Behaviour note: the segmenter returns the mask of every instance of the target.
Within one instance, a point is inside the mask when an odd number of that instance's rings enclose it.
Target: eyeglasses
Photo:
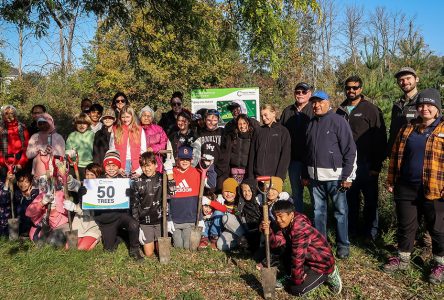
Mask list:
[[[170,106],[180,106],[183,104],[178,102],[174,102],[170,104],[172,105]]]
[[[347,91],[352,89],[353,90],[355,91],[361,88],[360,86],[345,86],[345,90],[347,90]]]
[[[122,99],[124,100],[116,99],[115,102],[118,103],[126,103],[126,100]]]
[[[309,92],[306,90],[296,90],[295,93],[297,95],[305,95]]]

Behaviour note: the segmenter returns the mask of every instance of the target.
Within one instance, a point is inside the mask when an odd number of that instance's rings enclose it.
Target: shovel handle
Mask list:
[[[262,182],[271,180],[271,176],[258,176],[256,179],[256,181]]]
[[[162,186],[163,184],[162,191],[162,224],[163,230],[162,235],[164,238],[168,237],[167,230],[167,184],[167,175],[165,171],[163,173]]]
[[[197,213],[196,222],[195,226],[197,227],[199,222],[201,211],[203,194],[204,190],[205,181],[206,175],[208,168],[202,168],[201,178],[199,190],[198,203]]]
[[[266,259],[267,268],[270,268],[270,262],[271,260],[270,255],[270,251],[269,232],[269,227],[267,227],[264,231],[265,241]],[[268,209],[268,205],[265,203],[263,206],[263,221],[265,222],[269,222],[269,216]]]
[[[15,219],[14,204],[14,184],[11,180],[10,185],[10,202],[12,218]]]

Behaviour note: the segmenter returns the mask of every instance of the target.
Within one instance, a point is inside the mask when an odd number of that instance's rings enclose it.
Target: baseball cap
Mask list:
[[[395,73],[394,77],[397,78],[402,75],[408,73],[409,73],[415,76],[416,78],[417,74],[416,72],[413,68],[409,67],[402,67],[399,71]]]
[[[309,100],[311,101],[320,100],[327,100],[329,99],[329,95],[324,91],[320,90],[318,90],[311,96]]]
[[[312,86],[307,83],[303,82],[299,82],[295,87],[294,89],[295,91],[300,89],[303,90],[308,90],[312,89]]]
[[[193,148],[188,146],[182,146],[178,148],[178,152],[177,156],[180,160],[181,159],[191,160],[193,156]]]

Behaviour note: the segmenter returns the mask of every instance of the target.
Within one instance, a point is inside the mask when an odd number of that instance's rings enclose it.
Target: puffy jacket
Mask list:
[[[148,125],[143,125],[142,128],[145,134],[146,140],[146,146],[147,150],[150,146],[153,150],[153,152],[157,154],[161,150],[165,150],[167,145],[168,138],[163,129],[159,126],[155,124]],[[163,168],[162,160],[160,155],[156,155],[157,167],[157,172],[162,172]]]
[[[387,143],[386,129],[383,116],[381,110],[375,105],[368,101],[363,97],[353,110],[349,114],[346,108],[347,104],[347,100],[344,101],[339,107],[336,112],[345,118],[349,123],[357,149],[357,158],[358,164],[363,163],[369,163],[371,170],[379,172],[385,159]]]
[[[157,173],[153,176],[149,177],[143,174],[139,178],[135,179],[131,189],[133,196],[132,215],[135,220],[139,221],[140,224],[149,225],[161,224],[162,214],[162,174]]]
[[[337,114],[333,110],[329,110],[325,115],[313,117],[309,124],[307,131],[306,158],[307,171],[310,178],[321,181],[342,180],[352,181],[355,177],[356,165],[356,146],[353,140],[353,136],[350,127],[345,119]],[[304,173],[304,178],[308,175]]]
[[[264,125],[256,129],[255,129],[251,143],[249,154],[249,158],[246,178],[252,179],[258,176],[277,176],[285,180],[288,167],[289,167],[291,155],[291,140],[289,132],[285,127],[278,123],[274,122],[271,126]]]
[[[15,154],[15,164],[17,164],[24,168],[28,160],[26,153],[26,149],[28,146],[29,139],[29,135],[25,125],[15,120],[11,122],[4,122],[0,127],[0,141],[1,145],[0,150],[0,166],[5,166],[5,159],[6,155],[11,154]]]

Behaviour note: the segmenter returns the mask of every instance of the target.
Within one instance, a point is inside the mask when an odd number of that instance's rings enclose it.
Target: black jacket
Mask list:
[[[224,135],[228,136],[229,135],[233,133],[236,128],[236,123],[234,117],[233,119],[226,123],[224,129]],[[249,122],[251,127],[254,129],[260,126],[260,122],[255,119],[250,117],[248,117]]]
[[[153,176],[149,177],[143,174],[138,178],[134,180],[131,190],[133,199],[132,212],[132,217],[141,224],[148,225],[156,225],[161,223],[162,217],[162,174],[157,173]]]
[[[177,157],[177,151],[179,147],[183,146],[187,146],[192,147],[192,144],[196,141],[197,137],[197,135],[195,131],[191,129],[189,129],[187,133],[188,134],[182,134],[178,131],[174,132],[168,136],[168,138],[171,143],[174,158]]]
[[[387,148],[387,156],[389,159],[391,154],[393,145],[400,130],[403,126],[407,124],[418,116],[415,103],[418,95],[418,93],[411,98],[412,99],[407,99],[407,101],[403,98],[398,99],[393,105],[391,113],[391,119],[389,133],[389,138]]]
[[[285,180],[288,167],[289,167],[291,155],[291,140],[290,135],[287,129],[279,123],[274,122],[271,127],[264,125],[255,129],[252,140],[249,153],[249,158],[247,170],[247,178],[252,179],[258,176],[277,176]]]
[[[205,127],[198,132],[198,137],[196,141],[199,146],[201,152],[200,157],[205,154],[212,155],[214,158],[214,162],[217,162],[220,156],[220,147],[222,139],[223,133],[223,128],[218,128],[212,131],[208,131]]]
[[[344,117],[349,123],[357,149],[357,157],[358,165],[361,163],[370,163],[370,170],[380,172],[386,154],[387,140],[386,129],[382,112],[378,107],[367,100],[362,96],[361,100],[349,114],[346,108],[347,104],[347,99],[337,109],[336,113]]]
[[[158,125],[162,127],[166,134],[168,136],[174,132],[178,131],[179,129],[177,126],[176,122],[176,118],[173,111],[171,110],[166,113],[163,113],[161,118],[159,122],[158,121]]]
[[[294,104],[287,106],[282,113],[280,120],[280,123],[287,128],[290,134],[291,140],[291,160],[298,161],[303,161],[305,156],[305,144],[306,132],[310,119],[314,116],[313,109],[311,103],[309,103],[304,106],[304,108],[299,112]]]
[[[93,159],[94,163],[98,163],[98,164],[102,165],[104,157],[106,153],[109,149],[109,143],[111,134],[105,126],[103,126],[100,130],[95,133],[93,147]]]

